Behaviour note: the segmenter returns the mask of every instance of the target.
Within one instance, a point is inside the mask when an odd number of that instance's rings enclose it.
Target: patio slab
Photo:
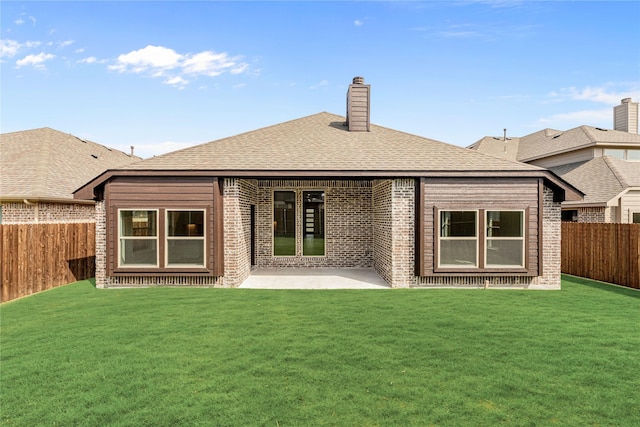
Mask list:
[[[272,269],[255,269],[251,274],[238,288],[263,289],[390,289],[387,283],[371,268],[334,269],[316,268],[276,268]]]

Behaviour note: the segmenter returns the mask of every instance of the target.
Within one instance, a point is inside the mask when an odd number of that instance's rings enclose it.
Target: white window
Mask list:
[[[158,267],[158,226],[157,222],[158,210],[119,210],[118,219],[119,219],[118,234],[119,244],[118,267],[146,267],[153,268]]]
[[[167,210],[166,215],[166,225],[167,229],[166,236],[166,267],[205,267],[205,210]]]
[[[515,211],[507,210],[502,211],[486,211],[486,240],[485,263],[485,267],[508,268],[524,267],[525,242],[524,235],[524,211],[519,210]]]
[[[439,246],[438,251],[439,257],[438,261],[439,267],[454,268],[478,268],[478,224],[477,226],[478,211],[447,210],[440,211],[439,219],[440,229],[438,242]]]
[[[440,210],[438,215],[437,262],[438,268],[447,269],[520,269],[525,268],[526,249],[525,244],[525,210],[488,210],[480,209],[478,210]]]

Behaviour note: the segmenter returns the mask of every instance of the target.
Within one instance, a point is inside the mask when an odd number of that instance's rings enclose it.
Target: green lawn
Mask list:
[[[339,426],[640,426],[639,382],[640,378],[640,292],[565,276],[562,291],[470,290],[404,290],[270,291],[235,289],[185,289],[167,288],[96,290],[88,280],[1,305],[0,423],[4,425],[161,426],[185,425],[280,426],[334,425]]]

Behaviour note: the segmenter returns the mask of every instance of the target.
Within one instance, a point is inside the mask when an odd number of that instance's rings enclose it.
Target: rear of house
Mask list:
[[[580,199],[581,193],[546,169],[496,158],[451,145],[370,124],[371,89],[356,77],[347,94],[347,117],[321,113],[149,159],[126,167],[107,171],[75,192],[78,198],[97,201],[97,287],[168,285],[237,287],[257,268],[373,268],[391,287],[486,286],[553,289],[560,288],[560,202]]]

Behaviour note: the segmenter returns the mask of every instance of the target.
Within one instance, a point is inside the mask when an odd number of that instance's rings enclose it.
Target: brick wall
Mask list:
[[[377,273],[388,283],[392,283],[393,277],[393,246],[392,237],[393,215],[392,199],[393,185],[392,180],[374,180],[372,187],[373,211],[373,231],[374,267]]]
[[[380,276],[393,287],[406,287],[415,285],[416,281],[415,272],[415,181],[411,179],[397,179],[395,180],[377,180],[373,182],[374,230],[374,267]]]
[[[249,276],[251,269],[251,205],[256,205],[257,187],[257,181],[227,178],[224,182],[223,204],[224,208],[224,277],[223,281],[225,287],[237,287]]]
[[[256,215],[257,227],[256,241],[257,267],[299,267],[326,268],[371,267],[373,263],[373,246],[371,181],[321,180],[304,181],[290,180],[260,180],[258,184]],[[297,252],[295,256],[273,257],[273,190],[291,190],[296,192],[296,229],[301,231],[303,210],[302,191],[325,191],[325,256],[302,256],[302,233],[296,233],[297,243]]]
[[[582,208],[578,208],[577,211],[578,215],[577,222],[586,223],[596,222],[597,223],[611,222],[611,218],[607,222],[607,217],[606,213],[607,209],[603,207],[584,207]]]
[[[91,204],[55,203],[50,203],[36,202],[29,204],[18,202],[4,202],[0,204],[2,212],[2,223],[7,224],[30,223],[86,223],[95,221],[95,205]]]

